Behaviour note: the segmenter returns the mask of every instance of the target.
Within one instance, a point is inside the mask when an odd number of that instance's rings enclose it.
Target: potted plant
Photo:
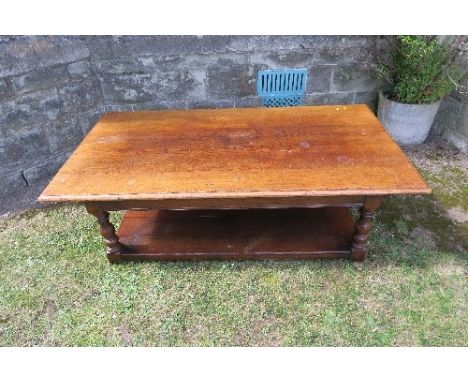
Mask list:
[[[457,51],[453,44],[442,44],[435,37],[423,36],[395,36],[390,42],[390,50],[384,54],[380,52],[377,56],[379,60],[378,73],[390,85],[379,92],[378,117],[391,136],[401,144],[415,144],[422,143],[427,137],[441,102],[442,97],[449,94],[457,88],[457,82],[461,77],[461,71],[457,63]]]

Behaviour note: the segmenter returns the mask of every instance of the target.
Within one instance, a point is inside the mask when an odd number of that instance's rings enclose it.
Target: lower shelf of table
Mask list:
[[[238,210],[167,210],[129,211],[125,213],[118,233],[121,243],[125,245],[124,259],[144,260],[149,259],[163,260],[256,259],[301,259],[324,258],[349,258],[351,251],[351,238],[354,227],[352,216],[347,208],[331,207],[327,208],[258,209]]]

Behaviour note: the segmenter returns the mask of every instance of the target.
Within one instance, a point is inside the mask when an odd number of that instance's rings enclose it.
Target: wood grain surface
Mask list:
[[[39,201],[100,201],[233,198],[276,198],[310,196],[413,194],[430,193],[430,189],[398,146],[394,143],[373,113],[366,105],[347,105],[343,106],[313,106],[278,108],[206,109],[107,113],[90,132],[40,196]]]

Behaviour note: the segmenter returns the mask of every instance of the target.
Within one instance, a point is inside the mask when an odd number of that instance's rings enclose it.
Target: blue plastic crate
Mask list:
[[[257,85],[257,93],[261,98],[263,106],[270,107],[293,106],[302,105],[303,97],[305,93],[307,80],[307,69],[276,69],[274,70],[261,70],[258,72]]]

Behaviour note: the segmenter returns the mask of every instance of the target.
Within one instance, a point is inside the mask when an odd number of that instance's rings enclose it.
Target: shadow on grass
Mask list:
[[[449,218],[436,197],[431,196],[391,197],[386,199],[376,218],[374,229],[372,233],[369,248],[369,262],[378,262],[382,261],[415,266],[424,266],[441,256],[448,253],[461,260],[468,260],[467,250],[468,246],[468,225],[456,223]]]

